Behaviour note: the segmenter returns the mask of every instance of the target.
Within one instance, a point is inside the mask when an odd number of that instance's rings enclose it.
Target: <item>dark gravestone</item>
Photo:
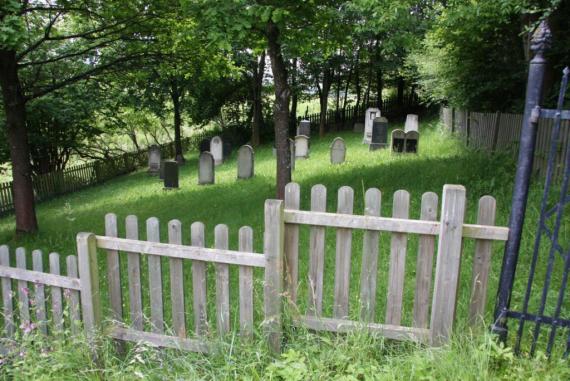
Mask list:
[[[418,152],[419,132],[413,130],[407,133],[406,132],[405,152],[408,153],[416,153]]]
[[[405,149],[405,139],[406,135],[404,131],[400,129],[397,129],[392,131],[392,151],[398,153],[403,153]]]
[[[369,150],[371,151],[382,148],[386,148],[388,144],[388,120],[383,117],[378,117],[373,120],[372,133],[371,144],[370,142]]]
[[[210,140],[209,138],[205,138],[200,141],[199,148],[200,153],[209,151],[210,147]]]
[[[179,187],[179,166],[177,161],[173,160],[164,161],[164,189],[174,189]]]
[[[303,135],[305,136],[310,137],[311,129],[310,131],[311,124],[309,120],[301,120],[297,129],[297,135]]]

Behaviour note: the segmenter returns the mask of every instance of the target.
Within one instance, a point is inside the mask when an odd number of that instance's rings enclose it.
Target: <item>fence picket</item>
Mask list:
[[[119,253],[115,250],[107,250],[107,271],[109,295],[112,314],[112,319],[118,321],[122,321],[122,298],[121,289]],[[117,219],[116,215],[112,213],[105,214],[105,235],[111,237],[118,237],[118,232]]]
[[[285,250],[286,276],[286,289],[292,303],[295,304],[297,300],[298,274],[298,261],[299,239],[299,229],[298,225],[285,225]],[[300,188],[298,183],[288,183],[285,188],[285,209],[298,210],[300,206]]]
[[[402,304],[405,273],[405,264],[407,248],[407,235],[404,233],[392,233],[390,253],[390,267],[388,281],[388,291],[385,324],[400,325],[402,313]],[[409,219],[409,200],[410,196],[408,192],[404,190],[399,190],[394,193],[392,218]]]
[[[361,320],[369,322],[374,322],[376,303],[376,290],[379,246],[379,232],[367,230],[364,232],[360,287]],[[365,205],[364,214],[368,216],[374,216],[379,217],[381,209],[381,192],[376,188],[369,188],[365,194]]]
[[[34,283],[34,306],[36,319],[38,326],[39,330],[46,336],[48,332],[47,327],[46,298],[45,297],[45,285],[41,283]],[[39,272],[43,272],[43,253],[39,250],[34,250],[32,253],[33,270]]]
[[[215,263],[216,273],[216,312],[218,333],[222,336],[230,332],[230,312],[229,289],[229,264]],[[215,226],[215,242],[214,244],[216,249],[228,249],[228,226],[221,224]]]
[[[150,299],[151,325],[151,331],[154,333],[164,333],[164,328],[163,303],[162,296],[163,292],[162,281],[162,276],[161,257],[156,255],[147,255],[148,267],[148,283]],[[160,242],[159,220],[155,216],[147,219],[146,223],[147,237],[147,241],[154,242]]]
[[[22,324],[29,324],[30,320],[29,303],[29,296],[28,281],[19,280],[17,281],[18,293],[18,304],[20,315],[20,320]],[[24,248],[16,248],[16,267],[22,269],[26,269],[26,253]]]
[[[54,325],[55,331],[59,332],[63,332],[63,307],[62,288],[53,286],[49,288],[51,292],[52,314],[52,318]],[[49,256],[50,273],[56,275],[60,275],[60,269],[59,254],[55,253],[50,253]]]
[[[239,279],[240,323],[240,331],[243,336],[249,338],[253,337],[253,268],[248,266],[239,266]],[[245,252],[253,252],[253,232],[252,228],[248,226],[240,227],[239,234],[239,250]]]
[[[310,226],[310,248],[309,279],[308,314],[320,316],[322,312],[324,260],[325,240],[325,228],[320,226]],[[325,186],[319,184],[313,186],[311,190],[311,211],[326,212],[326,195],[327,191]]]
[[[142,303],[141,278],[140,255],[135,252],[127,252],[127,259],[128,276],[129,294],[130,317],[133,328],[142,331],[144,327]],[[126,216],[126,238],[129,239],[138,240],[139,231],[138,230],[138,221],[137,217],[133,215]]]
[[[414,327],[421,328],[427,328],[428,324],[429,306],[433,264],[433,260],[435,245],[435,236],[425,235],[419,235],[418,252],[416,266],[416,287],[415,292],[413,317]],[[422,195],[420,220],[437,221],[438,195],[432,192],[427,192]]]
[[[80,296],[79,291],[75,290],[68,290],[69,294],[69,302],[70,320],[71,332],[74,334],[79,334],[80,330],[81,317],[80,308]],[[67,276],[75,278],[78,278],[78,274],[77,257],[72,255],[66,257]]]
[[[335,278],[334,299],[333,316],[340,319],[347,318],[349,311],[349,288],[351,260],[352,238],[352,229],[338,228],[336,234],[336,255]],[[338,192],[338,202],[337,213],[344,214],[353,214],[353,207],[354,193],[353,189],[347,186],[342,186]]]
[[[194,260],[192,263],[193,300],[193,302],[195,329],[196,335],[201,336],[206,334],[207,330],[207,296],[206,292],[207,288],[206,273],[206,262]],[[192,246],[205,247],[205,231],[204,224],[200,222],[194,222],[191,226],[191,242]]]
[[[173,329],[176,335],[181,338],[186,338],[184,289],[183,260],[179,258],[169,258],[170,281],[170,285],[172,312],[172,323]],[[169,243],[181,245],[182,243],[182,226],[180,220],[171,220],[168,224],[168,231]]]
[[[4,330],[8,338],[14,336],[15,329],[13,307],[12,297],[13,299],[12,288],[12,280],[7,277],[1,277],[2,290],[3,310],[4,326]],[[0,266],[8,267],[10,266],[9,251],[9,247],[3,244],[0,248]]]

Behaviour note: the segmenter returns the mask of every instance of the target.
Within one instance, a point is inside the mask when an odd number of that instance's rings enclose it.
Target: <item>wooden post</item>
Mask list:
[[[113,320],[122,321],[122,314],[123,316],[122,305],[121,283],[120,274],[120,263],[118,250],[107,250],[107,270],[110,304],[113,315]],[[105,214],[105,235],[111,237],[118,237],[117,216],[112,213]]]
[[[253,268],[248,266],[239,266],[239,304],[240,326],[240,333],[245,338],[251,339],[253,336]],[[253,231],[251,227],[247,226],[244,226],[239,229],[239,250],[244,252],[253,253]]]
[[[222,263],[215,263],[215,268],[216,278],[215,282],[216,286],[216,317],[218,333],[222,337],[230,332],[230,306],[229,283],[229,265]],[[229,246],[229,234],[227,225],[221,224],[217,224],[214,229],[215,237],[214,245],[216,249],[227,250]]]
[[[91,233],[79,233],[77,236],[77,247],[81,292],[81,303],[84,327],[88,340],[93,344],[97,330],[101,328],[102,316],[97,257],[96,236]]]
[[[186,336],[185,312],[184,283],[183,260],[179,258],[169,258],[170,284],[171,303],[172,313],[172,326],[174,331],[178,337],[185,338]],[[168,235],[169,243],[178,245],[182,245],[182,223],[178,220],[171,220],[168,224]]]
[[[297,300],[298,274],[298,262],[299,240],[299,226],[291,224],[285,226],[285,264],[286,278],[285,276],[286,287],[291,303],[296,304]],[[286,185],[285,190],[285,209],[298,210],[300,206],[300,189],[299,184],[293,182]]]
[[[264,292],[264,307],[265,317],[264,326],[269,346],[273,352],[279,353],[281,349],[282,329],[281,323],[282,305],[281,299],[283,290],[283,267],[284,245],[284,212],[283,201],[279,200],[266,200],[265,205],[265,221],[264,244],[264,252],[266,260]]]
[[[363,321],[370,322],[374,322],[376,303],[377,275],[378,263],[379,241],[379,231],[365,230],[363,236],[363,243],[360,286],[360,293],[361,311],[360,316]],[[365,194],[365,209],[364,214],[368,216],[380,217],[381,207],[381,192],[376,188],[369,188]]]
[[[441,218],[433,299],[430,329],[431,329],[431,342],[433,346],[439,346],[445,344],[449,339],[452,330],[455,312],[460,266],[462,242],[462,231],[465,209],[465,188],[460,185],[444,185],[443,192]]]
[[[47,322],[47,313],[46,309],[45,296],[45,285],[41,283],[34,283],[34,301],[36,314],[36,318],[41,334],[47,335],[48,331]],[[33,270],[39,272],[43,272],[43,253],[39,250],[34,250],[32,253],[33,266]]]
[[[1,278],[2,290],[2,295],[4,326],[5,333],[8,337],[12,337],[15,332],[15,327],[13,312],[14,312],[12,300],[13,297],[12,292],[12,283],[10,278],[5,277]],[[0,266],[10,267],[9,252],[9,247],[3,244],[0,248]]]
[[[349,287],[351,268],[352,229],[338,228],[336,234],[336,248],[335,271],[334,301],[333,314],[334,318],[344,319],[348,317],[349,309]],[[353,210],[354,190],[347,186],[343,186],[338,191],[338,200],[337,213],[342,214],[352,214]]]

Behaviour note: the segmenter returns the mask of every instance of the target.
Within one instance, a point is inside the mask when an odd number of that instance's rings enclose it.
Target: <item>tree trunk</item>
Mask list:
[[[324,137],[326,130],[326,120],[328,108],[328,97],[332,83],[332,72],[327,63],[323,72],[323,80],[322,87],[320,93],[320,113],[319,136]]]
[[[341,74],[340,69],[337,74],[336,82],[335,107],[335,118],[334,131],[338,131],[338,125],[340,118],[340,102]]]
[[[181,126],[182,122],[181,111],[181,98],[180,89],[177,84],[175,79],[171,83],[171,98],[173,103],[174,119],[174,127],[175,155],[175,159],[179,165],[183,165],[185,163],[185,159],[183,153],[181,138]]]
[[[355,123],[359,114],[361,95],[362,88],[360,80],[360,47],[357,52],[357,56],[355,66],[355,79],[356,97],[356,101],[354,109],[353,117],[353,121],[351,122]]]
[[[266,29],[268,44],[268,52],[270,57],[275,88],[274,116],[276,153],[277,158],[276,191],[276,196],[279,200],[284,198],[286,184],[291,181],[291,163],[290,150],[288,138],[289,116],[289,101],[290,91],[287,79],[287,71],[279,40],[280,30],[272,21],[268,21]]]
[[[293,69],[291,75],[292,92],[291,97],[290,120],[290,133],[295,134],[297,122],[297,108],[298,102],[297,79],[297,58],[294,58],[292,65]]]
[[[263,122],[262,105],[262,93],[263,79],[265,68],[265,51],[263,51],[258,60],[254,71],[253,98],[253,114],[252,133],[251,142],[253,147],[259,146],[260,142],[260,133]]]
[[[38,225],[35,211],[34,196],[30,158],[30,151],[26,126],[26,120],[25,99],[23,95],[19,78],[15,51],[0,49],[0,81],[6,118],[6,129],[12,166],[13,188],[13,198],[15,213],[17,233],[32,233],[38,230]]]

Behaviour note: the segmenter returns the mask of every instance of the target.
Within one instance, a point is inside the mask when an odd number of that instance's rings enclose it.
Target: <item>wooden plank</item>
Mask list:
[[[172,326],[174,333],[181,338],[186,338],[185,308],[184,289],[183,260],[179,258],[169,258],[170,288],[172,311]],[[182,245],[182,223],[178,220],[171,220],[168,224],[168,231],[169,243],[178,245]]]
[[[325,228],[318,226],[311,226],[310,231],[310,250],[309,254],[310,258],[308,283],[309,287],[308,300],[308,314],[320,316],[322,312],[323,288],[324,262],[325,240]],[[322,185],[318,184],[313,186],[311,190],[311,213],[316,212],[326,212],[326,188]]]
[[[297,299],[298,275],[299,234],[299,225],[287,225],[285,228],[285,269],[286,273],[285,282],[285,286],[291,302],[296,305]],[[298,183],[288,183],[285,188],[285,208],[293,210],[298,210],[300,207],[300,188]]]
[[[192,263],[193,300],[194,319],[196,335],[201,336],[207,334],[207,288],[206,267],[207,263],[199,260],[194,260]],[[194,222],[191,226],[191,245],[197,247],[205,247],[205,228],[203,222]]]
[[[151,346],[169,348],[194,352],[209,353],[213,350],[212,345],[201,340],[182,338],[147,332],[143,332],[132,329],[120,327],[114,327],[110,330],[109,335],[114,338],[120,340],[129,341],[146,344]]]
[[[370,323],[364,323],[341,319],[327,318],[322,318],[310,316],[306,316],[299,319],[294,319],[294,324],[309,329],[317,331],[324,331],[342,333],[347,333],[361,330],[395,340],[402,340],[418,342],[428,342],[430,332],[428,329],[404,327],[400,326],[386,324]]]
[[[122,250],[128,251],[127,256],[128,285],[129,289],[129,295],[130,317],[131,323],[134,328],[142,331],[144,326],[142,302],[140,256],[134,248],[131,251],[132,246],[126,246],[125,248],[113,247],[104,247],[100,243],[99,237],[97,237],[97,246],[107,249]],[[142,242],[138,240],[138,221],[137,217],[133,215],[126,216],[126,237],[134,242]],[[108,237],[109,240],[113,239],[118,241],[118,238],[114,238]]]
[[[239,288],[240,318],[240,332],[243,337],[249,338],[253,338],[253,268],[246,266],[239,266]],[[248,226],[240,227],[239,234],[239,250],[245,252],[253,252],[253,232],[252,228]]]
[[[229,288],[229,264],[217,263],[215,264],[216,274],[216,317],[218,334],[221,336],[228,334],[230,330],[230,311]],[[216,249],[228,250],[228,228],[225,224],[220,224],[215,226],[215,241],[214,245]]]
[[[349,309],[349,288],[351,264],[352,234],[352,229],[338,228],[336,234],[336,249],[335,272],[334,302],[333,311],[334,318],[344,318],[348,317]],[[338,201],[337,214],[353,214],[353,208],[354,192],[351,187],[343,186],[338,191]]]
[[[13,308],[12,297],[13,299],[12,288],[12,280],[7,275],[0,272],[2,291],[3,312],[4,324],[4,331],[7,337],[12,337],[15,332],[15,328]],[[0,245],[0,265],[2,268],[9,269],[10,264],[9,255],[9,248],[5,245]]]
[[[441,217],[441,228],[438,245],[435,280],[430,324],[432,345],[439,346],[447,342],[451,334],[454,319],[460,266],[462,243],[461,230],[460,228],[463,222],[465,210],[465,187],[458,185],[445,185],[443,189],[443,195]]]
[[[36,320],[39,329],[45,336],[48,333],[47,326],[46,297],[45,296],[45,285],[42,283],[34,283],[34,301],[33,303],[35,312]],[[43,273],[43,253],[39,250],[34,250],[32,253],[33,269],[34,271]]]
[[[150,305],[151,315],[150,319],[152,332],[160,334],[164,333],[164,326],[163,305],[162,294],[163,296],[161,257],[156,255],[148,255],[148,280]],[[152,217],[146,220],[147,241],[152,242],[160,242],[159,219]]]
[[[416,263],[416,283],[414,303],[413,320],[414,327],[421,328],[427,328],[429,321],[429,304],[431,292],[433,263],[433,259],[435,247],[435,237],[430,235],[422,235],[419,237],[418,252]],[[437,220],[438,200],[438,195],[432,192],[427,192],[422,195],[420,219],[432,221]]]
[[[122,293],[121,289],[120,266],[119,254],[117,250],[107,250],[107,269],[108,285],[110,304],[113,319],[117,321],[122,321],[123,316],[122,307]],[[116,215],[112,213],[105,214],[105,235],[111,237],[118,237],[118,228]]]
[[[88,341],[93,344],[97,331],[101,328],[102,316],[101,301],[98,269],[96,240],[95,235],[88,233],[79,233],[77,236],[77,246],[79,274],[81,283],[81,298],[82,320]]]
[[[52,315],[52,319],[54,326],[55,331],[59,332],[63,332],[63,302],[62,289],[59,287],[55,287],[53,285],[50,289],[51,293]],[[60,275],[60,269],[59,254],[55,253],[50,253],[49,256],[50,273],[54,275]]]
[[[18,296],[18,304],[20,316],[20,323],[25,325],[30,323],[29,300],[29,293],[28,282],[24,280],[18,280],[17,284]],[[16,248],[16,267],[22,270],[26,270],[26,253],[24,248]]]
[[[329,213],[306,211],[285,210],[285,224],[298,224],[316,226],[370,230],[384,231],[388,232],[430,235],[435,235],[439,234],[440,228],[440,222],[406,219],[350,215],[340,215],[333,213]],[[506,227],[487,226],[472,224],[464,224],[462,234],[465,238],[498,240],[503,241],[507,241],[509,229]]]
[[[378,263],[379,241],[379,232],[368,230],[364,232],[360,285],[360,295],[361,309],[360,314],[361,320],[369,322],[374,321],[376,304],[377,275]],[[380,216],[381,206],[381,192],[376,188],[369,188],[365,194],[365,207],[364,214],[370,216]]]
[[[0,266],[0,277],[4,277],[22,281],[37,283],[41,283],[47,286],[52,286],[80,290],[80,281],[79,279],[45,273],[22,269],[4,266]]]
[[[81,321],[80,306],[80,293],[76,290],[69,290],[69,302],[70,320],[71,332],[75,335],[79,334],[80,330]],[[77,256],[71,255],[66,257],[67,276],[75,278],[78,278],[78,273]]]
[[[392,233],[390,252],[390,266],[388,280],[388,288],[385,324],[400,325],[402,313],[402,306],[405,272],[405,265],[407,249],[407,238],[406,234],[400,233]],[[408,219],[409,215],[409,193],[404,190],[399,190],[394,193],[392,214],[394,218]]]
[[[266,200],[264,212],[264,224],[265,228],[264,237],[264,252],[266,260],[264,290],[264,313],[265,315],[263,324],[269,347],[273,352],[277,353],[281,352],[282,331],[282,306],[283,278],[283,269],[284,225],[283,219],[284,215],[283,201],[279,200]]]
[[[132,251],[136,250],[142,254],[150,254],[162,256],[203,261],[234,265],[242,265],[256,267],[265,267],[265,262],[262,254],[246,253],[241,253],[238,251],[213,249],[190,246],[181,246],[162,243],[153,243],[131,239],[124,239],[101,236],[97,236],[97,244],[99,248],[105,249],[109,248],[124,251]]]
[[[473,261],[472,283],[469,313],[469,322],[472,327],[481,322],[485,312],[488,279],[491,261],[492,241],[488,240],[476,240],[475,245],[475,253]],[[490,196],[483,196],[479,201],[478,214],[477,223],[481,225],[493,225],[495,222],[496,208],[496,202],[494,198]]]

